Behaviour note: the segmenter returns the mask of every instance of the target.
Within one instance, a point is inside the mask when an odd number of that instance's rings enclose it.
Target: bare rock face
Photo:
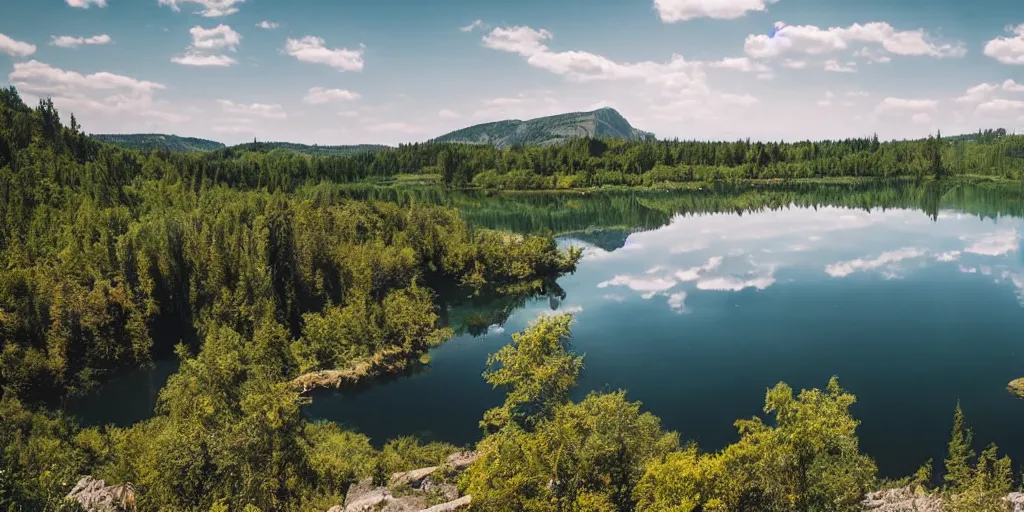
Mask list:
[[[135,495],[133,487],[129,484],[109,486],[102,480],[95,479],[89,475],[81,478],[66,497],[79,502],[86,511],[91,512],[135,512]]]
[[[1007,495],[1005,499],[1012,505],[1011,512],[1024,512],[1024,493],[1014,492]]]
[[[923,493],[917,493],[911,489],[906,487],[873,492],[868,494],[862,503],[865,510],[876,512],[944,512],[943,502],[939,497]]]

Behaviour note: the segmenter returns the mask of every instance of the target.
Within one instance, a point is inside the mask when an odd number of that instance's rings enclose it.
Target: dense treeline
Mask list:
[[[234,184],[220,166],[190,168],[191,155],[138,154],[85,137],[73,116],[65,127],[50,100],[29,109],[13,88],[0,91],[0,295],[0,458],[0,508],[29,511],[54,507],[82,471],[98,471],[112,481],[132,481],[142,490],[142,510],[207,510],[222,498],[235,510],[248,503],[267,511],[335,505],[357,469],[335,466],[371,449],[366,439],[330,426],[308,424],[299,413],[302,400],[290,381],[306,371],[357,368],[384,359],[383,372],[418,364],[426,349],[451,335],[441,320],[450,303],[469,296],[509,292],[521,295],[545,289],[545,282],[574,269],[580,252],[559,250],[550,236],[524,236],[471,228],[450,208],[297,194],[271,184]],[[177,355],[183,365],[161,393],[156,417],[128,430],[76,430],[71,420],[40,412],[88,391],[114,374],[149,365],[156,358]],[[390,457],[389,470],[439,460],[445,451],[402,441],[405,452],[438,455],[405,464],[403,456]]]

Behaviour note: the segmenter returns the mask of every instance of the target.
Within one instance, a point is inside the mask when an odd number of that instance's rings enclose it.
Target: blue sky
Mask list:
[[[527,0],[354,1],[350,0],[0,0],[5,3],[0,21],[0,80],[17,86],[27,100],[50,96],[64,113],[73,111],[87,132],[158,132],[201,137],[232,143],[258,138],[323,144],[394,143],[424,140],[470,124],[509,118],[526,118],[611,105],[636,126],[664,137],[691,139],[793,139],[860,136],[876,132],[883,138],[921,137],[938,129],[951,133],[994,127],[1024,130],[1024,7],[1019,0],[985,0],[981,3],[952,0]]]

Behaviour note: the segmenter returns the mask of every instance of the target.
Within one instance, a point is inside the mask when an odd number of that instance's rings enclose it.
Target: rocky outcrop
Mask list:
[[[873,492],[868,494],[862,504],[865,510],[876,512],[944,512],[942,498],[924,493],[918,493],[911,489],[904,487]]]
[[[864,510],[874,512],[945,512],[945,506],[942,498],[936,494],[930,494],[923,492],[917,492],[907,487],[872,492],[868,494],[862,503]],[[1004,498],[1010,505],[1009,512],[1024,512],[1024,493],[1013,492],[1009,494]]]
[[[347,492],[344,505],[332,507],[328,512],[451,512],[467,509],[472,501],[470,496],[460,496],[456,486],[437,477],[439,470],[460,472],[478,459],[479,455],[474,452],[459,452],[449,456],[445,464],[396,473],[391,476],[388,487],[375,487],[369,478],[352,485]],[[427,506],[428,501],[436,502],[440,499],[448,500],[442,504]]]
[[[1024,398],[1024,378],[1019,378],[1010,382],[1007,387],[1008,391],[1019,398]]]
[[[75,500],[88,512],[135,512],[135,495],[134,488],[129,484],[125,484],[110,486],[103,481],[90,476],[86,476],[81,478],[67,496],[67,499]]]

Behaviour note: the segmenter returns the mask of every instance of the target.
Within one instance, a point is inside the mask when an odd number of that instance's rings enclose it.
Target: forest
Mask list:
[[[558,293],[553,279],[574,271],[582,252],[558,247],[547,227],[527,236],[475,227],[450,205],[363,196],[350,182],[411,172],[443,174],[453,185],[468,184],[503,164],[518,167],[538,155],[592,154],[585,165],[621,165],[637,153],[664,147],[683,155],[711,146],[701,143],[613,143],[583,138],[563,147],[498,150],[481,146],[421,145],[344,157],[312,157],[282,150],[202,153],[141,152],[119,148],[86,137],[73,114],[65,125],[49,99],[29,108],[13,88],[0,91],[0,400],[0,509],[17,512],[80,510],[66,495],[83,474],[135,487],[139,511],[251,512],[325,510],[342,503],[351,483],[440,463],[461,447],[400,437],[375,448],[366,436],[327,422],[311,422],[302,415],[308,384],[343,385],[425,364],[424,353],[453,334],[449,305],[485,295],[501,295],[514,304],[528,294]],[[856,400],[833,379],[825,388],[797,392],[782,383],[767,391],[762,417],[736,421],[737,443],[710,453],[661,428],[660,421],[621,391],[593,394],[576,403],[568,399],[585,365],[571,349],[571,316],[541,317],[490,358],[484,379],[505,392],[505,403],[481,417],[480,457],[456,480],[460,490],[473,497],[473,510],[720,511],[859,510],[864,493],[882,487],[902,486],[945,497],[953,510],[1000,510],[1012,483],[1009,460],[990,447],[978,452],[962,413],[955,411],[948,456],[939,470],[929,465],[901,482],[880,482],[872,459],[860,451],[850,407]],[[128,427],[82,427],[64,405],[115,376],[175,356],[182,364],[162,390],[152,418]],[[928,143],[880,144],[875,153],[940,151],[940,181],[947,171],[946,148],[934,139]],[[681,205],[646,202],[654,218]],[[656,169],[653,165],[606,171],[639,176]],[[494,319],[462,321],[462,329],[478,329]],[[988,159],[1008,138],[984,146]],[[841,142],[824,152],[838,155]]]

